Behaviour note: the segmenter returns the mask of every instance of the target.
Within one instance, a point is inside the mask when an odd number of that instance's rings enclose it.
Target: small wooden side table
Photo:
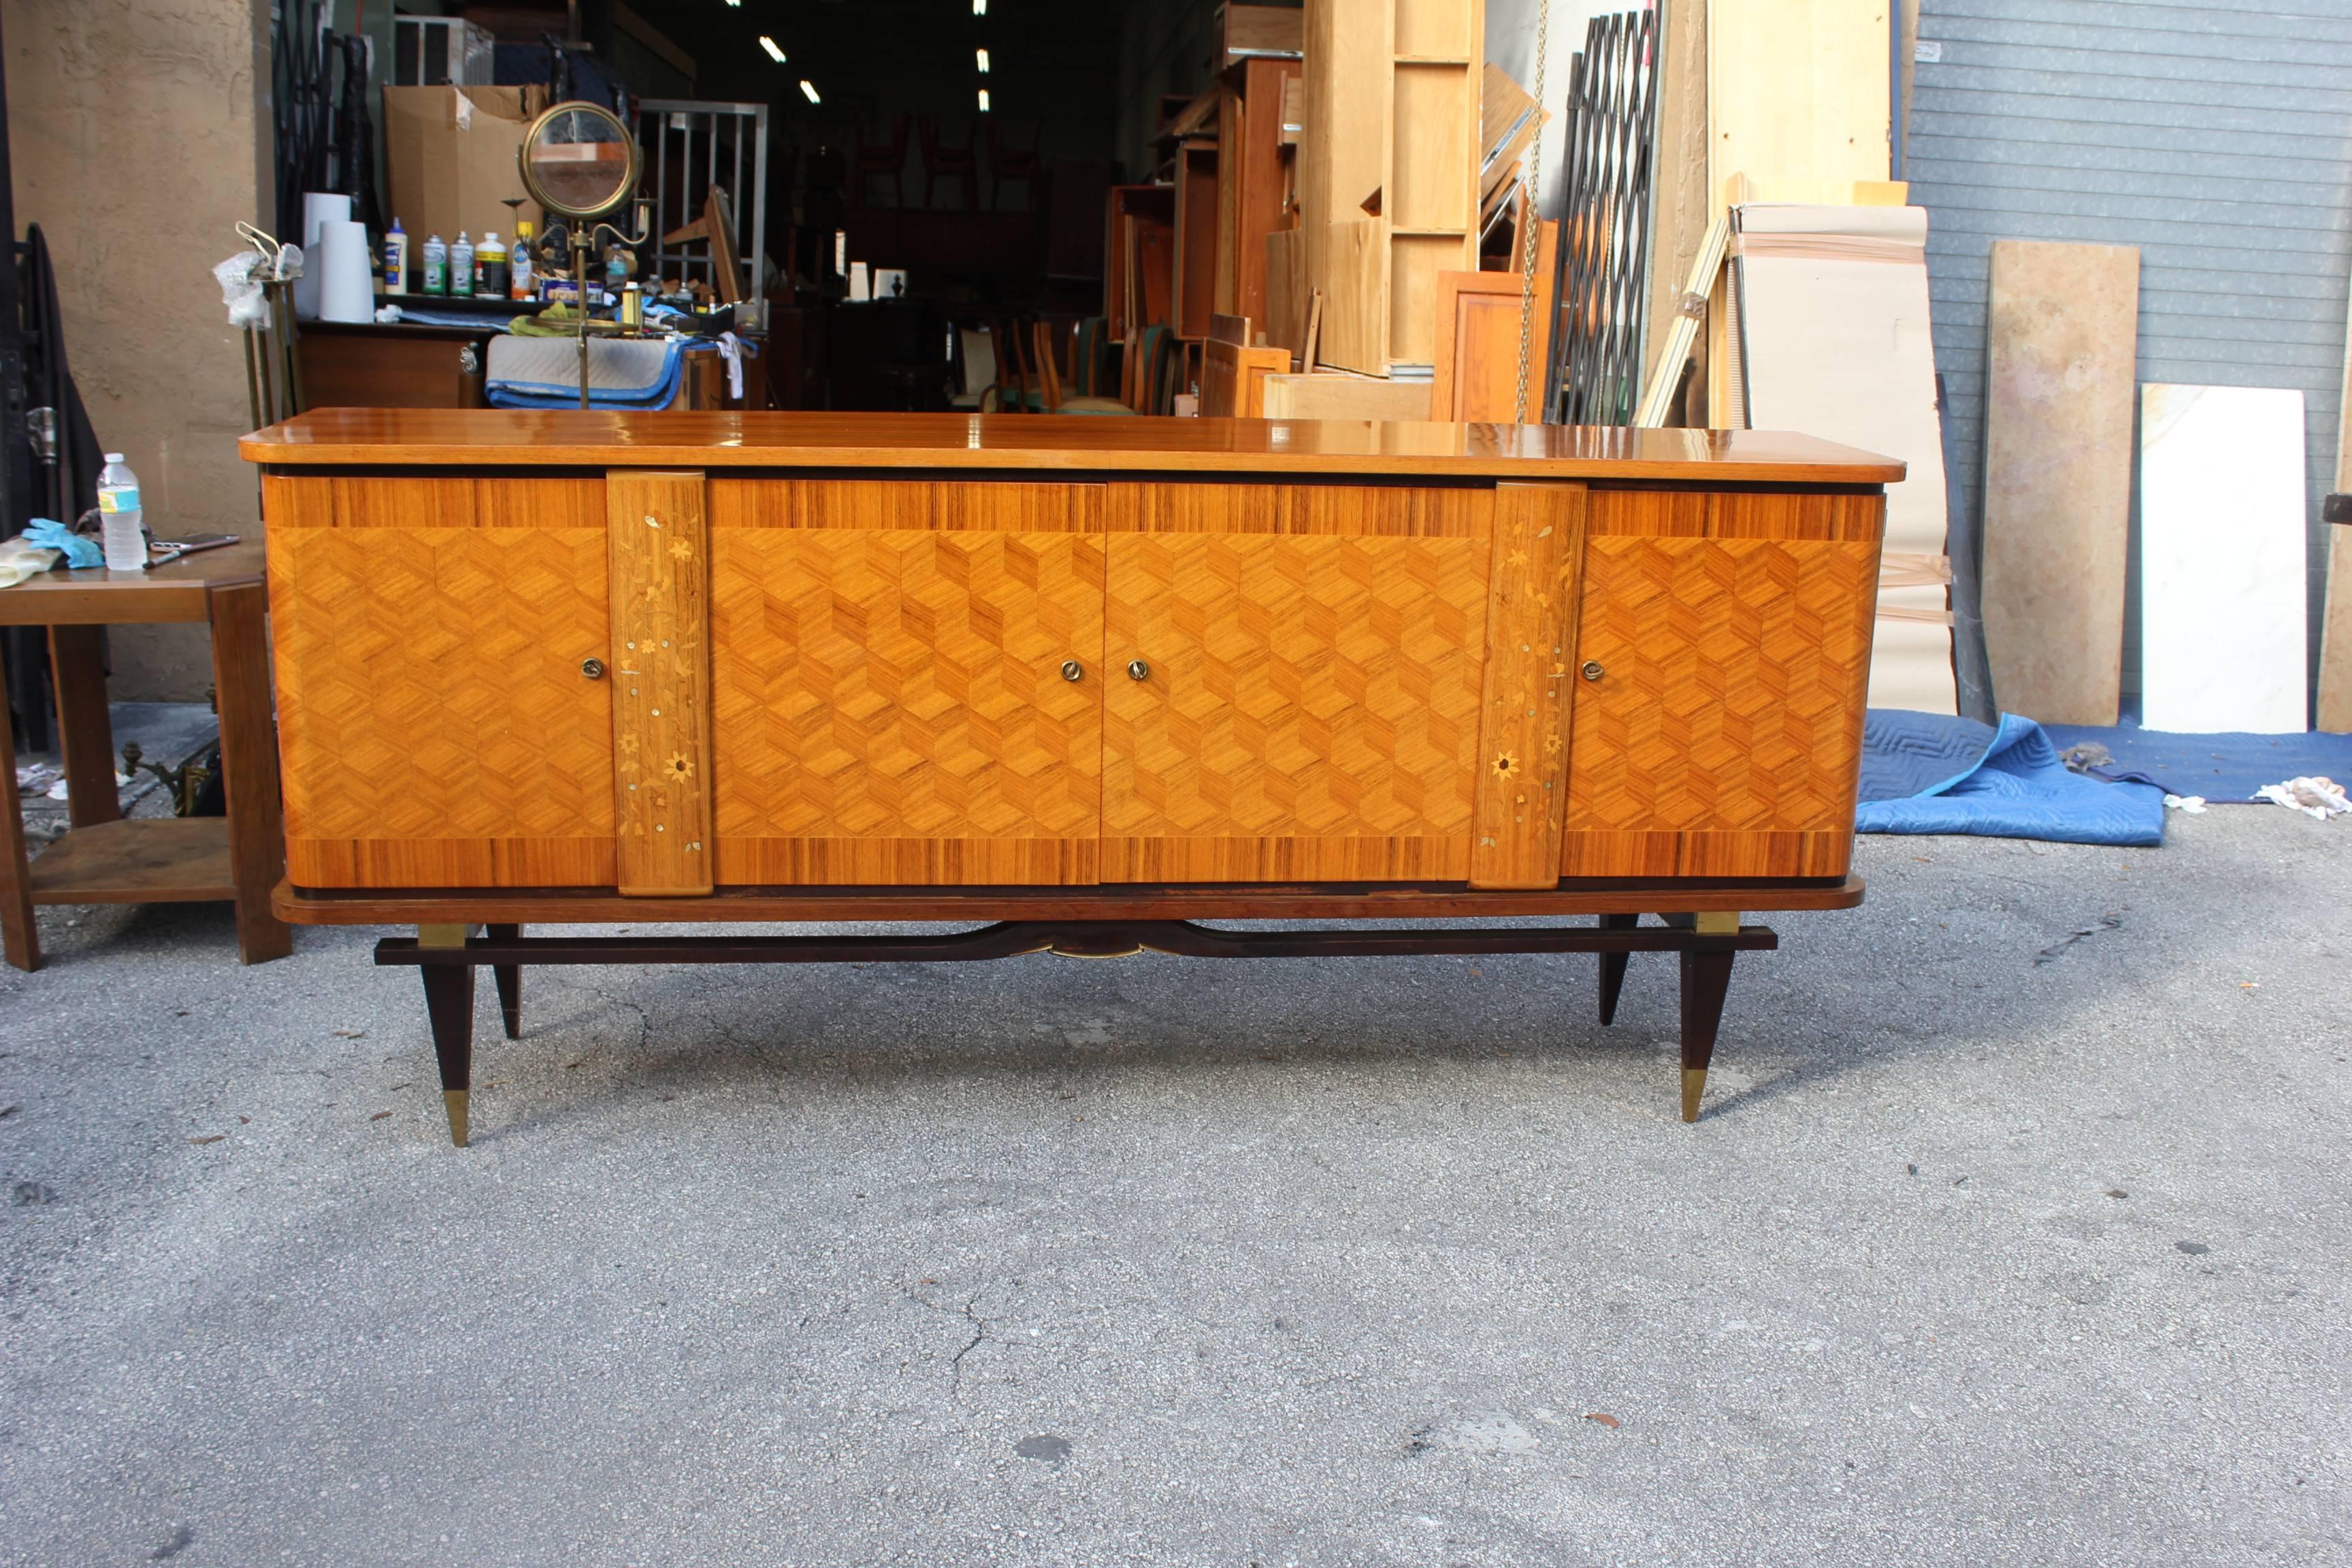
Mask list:
[[[16,775],[14,735],[1,703],[0,840],[0,944],[9,963],[28,972],[40,966],[35,905],[235,900],[240,959],[250,964],[285,956],[291,952],[291,928],[271,911],[270,892],[283,872],[284,847],[267,623],[268,598],[262,546],[248,542],[201,553],[140,574],[96,569],[49,573],[0,592],[0,625],[48,627],[64,771],[68,784],[70,830],[28,863]],[[105,625],[205,622],[211,626],[226,817],[127,819],[121,815],[100,627]]]

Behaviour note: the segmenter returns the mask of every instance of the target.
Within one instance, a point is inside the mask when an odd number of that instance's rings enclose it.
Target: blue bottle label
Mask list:
[[[100,513],[117,513],[141,511],[140,490],[135,487],[110,489],[101,489],[98,497]]]

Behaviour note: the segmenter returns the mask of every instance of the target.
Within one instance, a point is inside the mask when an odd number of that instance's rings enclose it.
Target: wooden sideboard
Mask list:
[[[262,466],[283,762],[289,920],[466,927],[635,917],[669,920],[1028,918],[1134,920],[1146,909],[1213,916],[1279,889],[1302,910],[1409,893],[1421,912],[1496,912],[1480,895],[1528,894],[1514,912],[1821,908],[1860,897],[1847,879],[1885,497],[1900,464],[1802,437],[1754,432],[969,416],[604,414],[324,409],[245,438],[243,455]]]

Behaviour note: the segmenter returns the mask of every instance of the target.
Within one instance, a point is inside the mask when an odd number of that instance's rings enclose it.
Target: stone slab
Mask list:
[[[2302,393],[2291,389],[2148,384],[2141,389],[2141,595],[2144,728],[2181,732],[2301,732],[2307,729],[2305,424]]]
[[[1987,362],[1982,604],[1995,697],[2002,710],[2047,722],[2113,726],[2119,715],[2132,467],[2138,255],[2136,247],[2001,239],[1991,246]]]

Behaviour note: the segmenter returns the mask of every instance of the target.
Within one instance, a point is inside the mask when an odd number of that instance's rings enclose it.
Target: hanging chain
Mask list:
[[[1522,250],[1522,290],[1516,410],[1517,423],[1528,423],[1528,388],[1534,319],[1537,258],[1540,246],[1542,221],[1539,216],[1540,168],[1543,111],[1550,0],[1539,0],[1534,99],[1536,103],[1537,129],[1527,155],[1525,217],[1517,239]]]

